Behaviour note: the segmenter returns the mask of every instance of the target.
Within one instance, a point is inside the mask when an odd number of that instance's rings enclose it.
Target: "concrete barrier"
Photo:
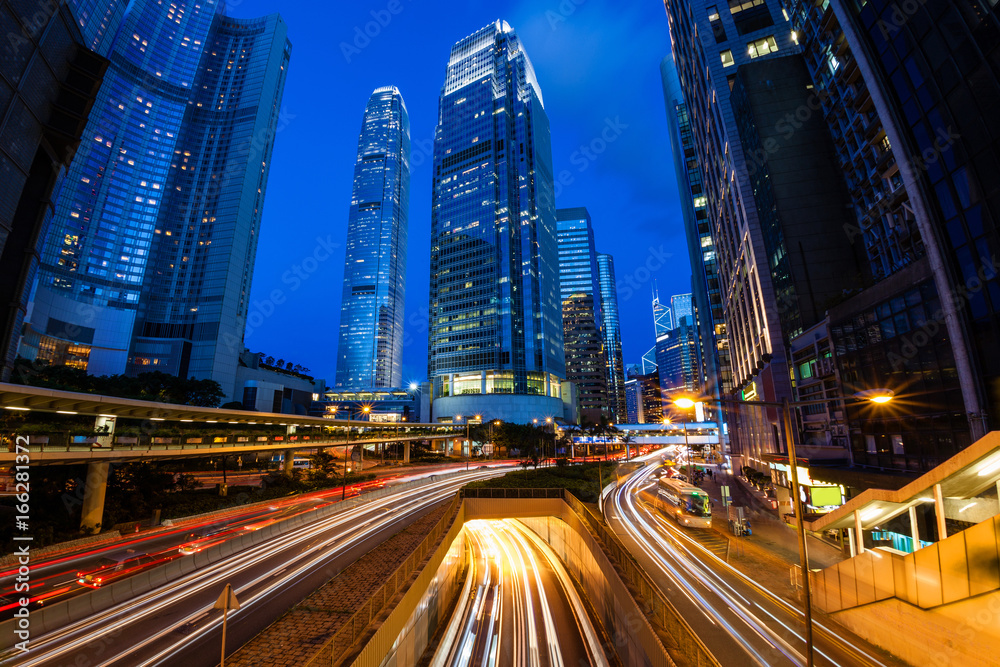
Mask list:
[[[374,633],[357,652],[351,667],[377,667],[398,647],[415,641],[408,636],[417,619],[424,596],[465,522],[474,519],[519,518],[552,547],[592,603],[612,641],[604,650],[616,654],[626,667],[676,667],[674,662],[650,622],[646,611],[632,595],[598,540],[590,533],[584,520],[557,489],[477,489],[474,494],[487,497],[465,498],[450,529],[405,594]],[[394,655],[395,664],[414,664],[420,653],[399,652]],[[713,664],[695,659],[686,664],[697,665]],[[531,498],[516,497],[521,490]],[[404,657],[415,656],[413,662]],[[334,665],[342,663],[335,657]]]

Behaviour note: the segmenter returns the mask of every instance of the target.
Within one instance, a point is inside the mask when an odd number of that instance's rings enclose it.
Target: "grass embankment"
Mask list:
[[[600,490],[615,479],[616,464],[612,462],[605,462],[565,466],[555,466],[519,471],[512,471],[500,477],[470,483],[465,487],[470,489],[487,488],[563,488],[568,490],[583,502],[597,503]],[[600,474],[603,480],[597,479]]]

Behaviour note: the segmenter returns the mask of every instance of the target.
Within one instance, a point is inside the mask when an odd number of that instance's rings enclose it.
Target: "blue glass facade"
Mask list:
[[[71,342],[79,349],[77,363],[95,375],[152,370],[219,380],[228,394],[232,389],[244,328],[266,180],[290,50],[285,23],[277,16],[245,21],[222,17],[215,1],[164,4],[148,0],[132,3],[110,51],[111,63],[82,142],[56,204],[55,216],[41,251],[41,265],[21,354],[57,362],[65,361],[49,353],[53,342]]]
[[[68,0],[67,3],[75,18],[82,34],[84,44],[93,51],[106,56],[110,50],[123,19],[128,5],[128,0]]]
[[[452,48],[439,104],[439,116],[435,137],[431,227],[430,318],[428,372],[434,378],[435,418],[449,420],[456,415],[478,413],[519,422],[561,414],[561,382],[565,375],[562,322],[560,316],[557,244],[549,125],[534,70],[515,33],[505,22],[498,21],[457,42]]]
[[[613,422],[621,422],[627,419],[627,410],[625,396],[625,378],[622,345],[613,257],[608,254],[598,253],[597,257],[600,281],[601,301],[606,356],[608,397],[611,408],[611,414]]]
[[[360,135],[348,225],[336,378],[336,388],[374,388],[399,387],[402,383],[403,314],[405,289],[406,246],[408,226],[410,132],[408,116],[401,94],[395,87],[383,87],[375,90],[368,101]]]

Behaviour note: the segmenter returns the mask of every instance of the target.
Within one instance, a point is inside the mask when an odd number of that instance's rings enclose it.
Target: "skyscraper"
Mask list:
[[[163,3],[142,0],[132,3],[110,49],[111,65],[56,207],[55,215],[41,252],[41,268],[22,348],[23,355],[57,363],[70,362],[96,375],[153,370],[219,381],[227,395],[235,395],[235,374],[242,342],[270,159],[290,52],[286,27],[279,15],[247,20],[223,17],[216,1]]]
[[[604,348],[603,317],[601,306],[601,287],[593,230],[589,213],[585,207],[556,210],[559,259],[560,291],[566,363],[566,379],[577,384],[581,413],[590,421],[598,421],[602,415],[609,416],[606,352]]]
[[[608,400],[611,407],[612,419],[616,423],[626,420],[625,385],[625,378],[614,266],[613,257],[608,254],[598,253],[597,258],[600,278],[601,300],[601,308],[604,321],[605,353],[607,360],[607,374]]]
[[[658,337],[667,333],[674,328],[674,318],[670,308],[666,302],[661,302],[654,282],[652,306],[653,319],[655,336]]]
[[[666,0],[674,60],[688,116],[697,167],[702,171],[710,244],[699,228],[698,247],[711,248],[717,262],[732,377],[731,398],[774,401],[793,396],[788,341],[824,319],[823,306],[860,285],[859,252],[844,232],[848,200],[835,172],[832,145],[816,113],[799,120],[794,115],[811,106],[799,47],[777,0],[729,3],[728,7],[704,0]],[[785,444],[778,413],[748,406],[730,419],[734,450],[746,464],[767,467],[764,454],[780,451]],[[792,132],[788,133],[789,118],[795,119]]]
[[[434,379],[434,418],[445,421],[476,415],[524,423],[562,413],[561,386],[565,373],[549,126],[535,72],[514,31],[505,22],[497,21],[454,44],[440,98],[435,142],[431,223],[430,318],[428,372]]]
[[[995,249],[1000,246],[1000,200],[996,176],[1000,162],[1000,132],[990,118],[1000,89],[998,29],[1000,21],[994,2],[929,0],[905,8],[884,0],[856,3],[833,0],[817,6],[795,0],[785,0],[784,5],[804,49],[806,62],[854,204],[851,234],[864,249],[874,285],[829,309],[829,331],[843,393],[884,386],[918,399],[893,401],[885,410],[872,411],[849,403],[846,408],[852,462],[856,465],[909,471],[930,469],[984,434],[1000,415],[1000,355],[995,341],[1000,337],[1000,280]]]
[[[83,44],[95,52],[106,56],[109,52],[126,11],[128,0],[68,0],[67,4],[75,17],[83,38]]]
[[[33,278],[38,266],[37,246],[52,218],[51,194],[60,188],[76,151],[108,63],[86,48],[89,43],[78,28],[76,19],[66,4],[52,5],[52,14],[38,12],[38,5],[0,2],[0,23],[7,26],[27,26],[22,30],[12,28],[4,37],[5,51],[0,60],[0,227],[0,378],[6,381],[13,366]]]
[[[717,255],[712,237],[712,226],[708,218],[707,199],[690,117],[671,56],[667,55],[661,62],[661,75],[675,169],[692,273],[692,296],[697,308],[695,324],[698,330],[702,371],[706,381],[703,393],[718,398],[728,395],[732,387],[732,377],[729,358],[729,344]]]
[[[348,226],[336,379],[336,388],[371,388],[400,387],[402,383],[403,314],[405,291],[406,246],[408,226],[410,136],[408,115],[400,92],[394,87],[380,87],[373,92],[366,107],[359,140]]]

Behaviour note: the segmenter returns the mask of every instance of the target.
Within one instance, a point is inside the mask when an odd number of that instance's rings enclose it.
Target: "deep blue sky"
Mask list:
[[[259,327],[248,330],[247,347],[302,364],[331,384],[334,377],[347,219],[360,124],[367,99],[375,87],[395,84],[401,91],[410,114],[412,147],[406,299],[407,342],[404,353],[404,380],[422,380],[426,374],[426,314],[429,278],[430,150],[447,60],[452,43],[501,17],[518,33],[535,68],[550,121],[555,174],[568,170],[573,182],[557,191],[557,207],[587,206],[593,219],[598,250],[615,257],[625,363],[637,363],[654,339],[650,303],[653,278],[662,297],[690,291],[690,270],[678,204],[658,64],[669,48],[666,16],[659,0],[625,3],[618,0],[397,1],[398,15],[386,12],[393,0],[350,2],[232,0],[227,14],[247,18],[279,11],[287,23],[293,51],[283,102],[284,127],[276,137],[252,290],[251,314],[257,309],[267,316]],[[353,44],[356,29],[373,20],[372,10],[392,18],[360,52],[343,55],[341,43]],[[304,266],[315,269],[296,287],[291,271],[318,248],[317,237],[339,244],[326,260]],[[616,124],[618,136],[592,161],[577,151],[600,136],[608,123]],[[274,290],[281,290],[282,303],[273,307],[264,302]],[[625,286],[630,276],[637,290]]]

